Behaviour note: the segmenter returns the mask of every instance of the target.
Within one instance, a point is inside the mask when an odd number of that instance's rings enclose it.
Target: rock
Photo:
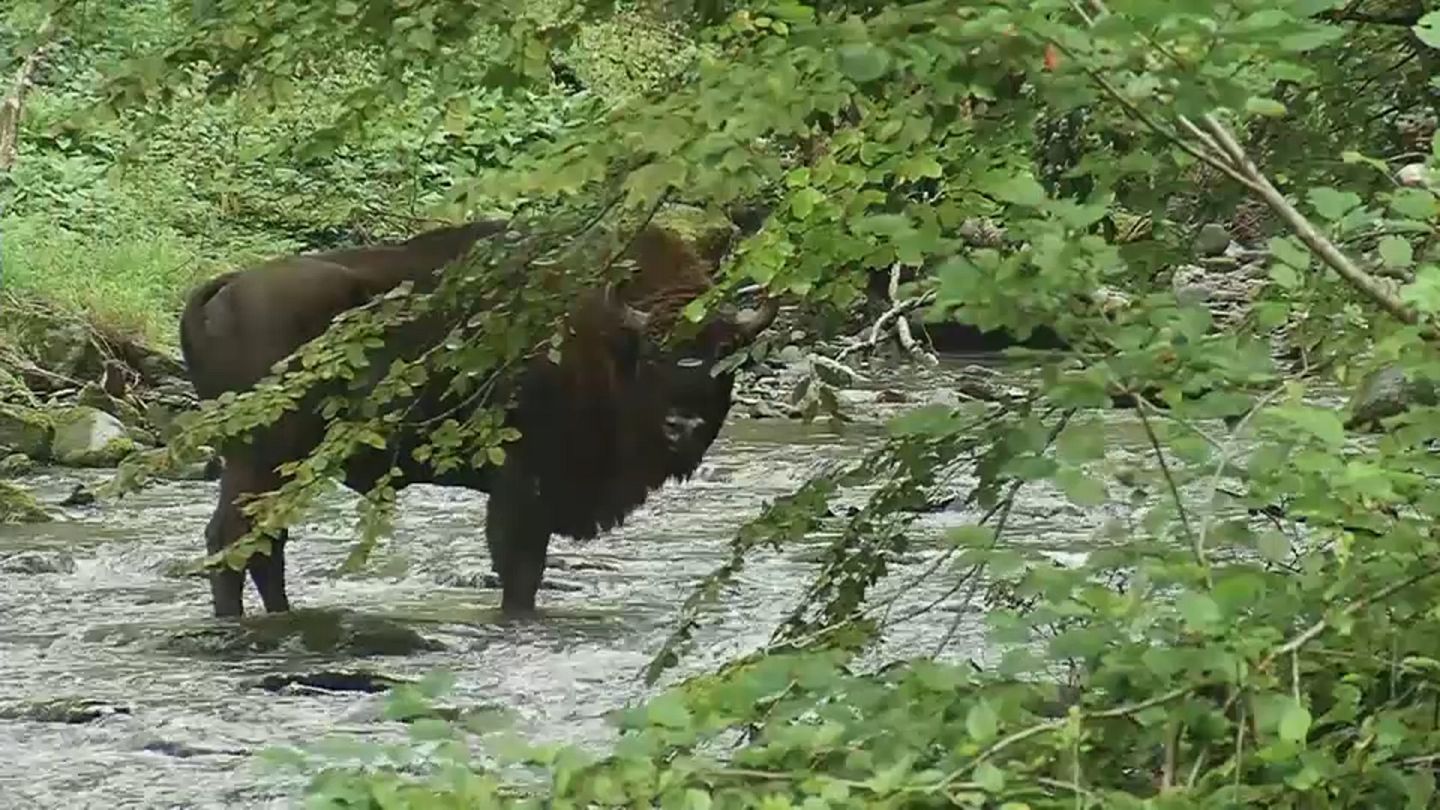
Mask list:
[[[44,460],[48,458],[55,429],[53,420],[42,411],[27,407],[0,403],[0,448],[11,453],[22,453],[33,458]]]
[[[59,414],[55,421],[55,431],[49,455],[59,464],[77,467],[112,467],[140,448],[125,426],[113,415],[92,407],[77,406]]]
[[[98,384],[92,383],[83,387],[76,398],[76,404],[83,406],[88,406],[102,411],[115,417],[124,424],[132,427],[140,425],[144,418],[138,408],[126,401],[109,395]]]
[[[176,423],[179,410],[163,402],[151,402],[146,405],[142,415],[145,423],[154,429],[162,442],[168,442],[177,434]]]
[[[1192,244],[1192,249],[1197,256],[1210,257],[1223,255],[1232,241],[1230,233],[1222,223],[1205,223],[1197,233]]]
[[[0,572],[8,574],[30,575],[45,574],[68,574],[76,571],[76,564],[72,556],[62,551],[51,552],[39,551],[24,551],[0,558]]]
[[[1403,369],[1397,366],[1385,366],[1367,375],[1360,383],[1347,406],[1350,415],[1346,422],[1346,428],[1376,428],[1381,420],[1400,413],[1413,404],[1432,406],[1437,405],[1437,393],[1433,381],[1424,379],[1414,380],[1407,379]]]
[[[32,350],[37,364],[48,371],[73,380],[92,379],[99,375],[103,361],[91,338],[91,332],[87,325],[76,320],[56,319],[46,323],[39,337],[40,345]]]
[[[1420,188],[1434,187],[1435,183],[1432,179],[1430,171],[1424,163],[1411,163],[1402,167],[1396,174],[1396,182],[1405,187]]]
[[[51,516],[43,509],[28,491],[0,479],[0,524],[38,523],[51,520]]]
[[[24,453],[14,453],[0,458],[0,479],[26,476],[34,472],[36,465],[35,461]]]
[[[478,589],[500,589],[501,585],[498,575],[492,572],[474,571],[470,572],[448,572],[438,576],[437,581],[441,586]],[[573,583],[547,579],[542,580],[539,589],[557,592],[576,592],[582,590],[583,586]]]
[[[313,673],[288,673],[267,675],[250,683],[251,688],[257,688],[272,692],[301,693],[309,692],[314,693],[356,692],[371,693],[384,692],[408,681],[371,671],[337,671],[324,670]]]
[[[163,642],[163,647],[170,651],[185,654],[226,657],[280,652],[295,653],[322,653],[328,655],[363,657],[392,655],[401,656],[446,649],[443,643],[425,637],[410,627],[390,619],[341,611],[295,610],[287,613],[248,617],[237,623],[208,624],[174,634]]]
[[[104,701],[81,698],[58,698],[48,700],[26,701],[0,706],[0,719],[15,720],[25,720],[44,723],[85,724],[117,714],[129,715],[131,708]]]
[[[787,365],[797,365],[806,361],[806,352],[799,346],[791,344],[784,347],[776,356],[776,360],[781,363]]]
[[[71,507],[88,506],[96,503],[96,495],[92,492],[82,483],[76,483],[71,492],[59,505],[63,507]]]

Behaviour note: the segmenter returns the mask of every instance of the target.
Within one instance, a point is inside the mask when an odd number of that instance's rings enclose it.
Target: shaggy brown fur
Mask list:
[[[390,449],[361,452],[346,464],[346,485],[368,490],[396,457],[404,477],[395,486],[424,482],[465,487],[490,493],[486,533],[507,614],[533,611],[551,533],[587,539],[620,523],[666,480],[691,475],[715,437],[730,407],[732,374],[710,375],[714,362],[757,336],[775,317],[773,304],[751,320],[720,316],[702,325],[696,335],[664,346],[658,339],[686,304],[709,287],[715,257],[702,257],[674,234],[652,225],[636,236],[627,253],[637,270],[617,292],[591,291],[573,303],[559,365],[539,356],[522,373],[507,422],[522,432],[501,467],[467,468],[439,474],[410,455],[422,437],[404,432]],[[206,400],[254,386],[281,359],[324,332],[335,317],[409,280],[422,290],[434,284],[436,270],[465,254],[477,241],[501,233],[504,223],[484,221],[432,231],[402,243],[283,258],[213,279],[194,290],[181,319],[181,346],[196,390]],[[209,551],[220,551],[249,530],[236,500],[281,486],[277,466],[303,457],[316,447],[326,428],[315,406],[324,392],[314,392],[301,406],[251,438],[222,448],[225,463],[218,506],[206,532]],[[248,568],[268,612],[286,610],[283,534],[269,555],[252,556]],[[371,365],[383,371],[395,357],[409,358],[441,335],[433,320],[396,330]],[[241,614],[243,575],[224,569],[211,576],[215,614]],[[421,392],[410,421],[423,420],[454,404],[440,398],[450,379],[440,376]],[[473,407],[451,415],[462,422],[473,413]]]

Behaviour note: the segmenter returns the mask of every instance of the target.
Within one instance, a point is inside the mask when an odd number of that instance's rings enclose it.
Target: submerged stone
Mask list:
[[[374,693],[384,692],[408,681],[368,670],[337,671],[323,670],[310,673],[282,673],[267,675],[251,683],[252,687],[272,692],[351,692]]]
[[[13,720],[23,720],[46,723],[84,724],[117,714],[127,715],[131,713],[131,708],[108,702],[83,698],[57,698],[51,699],[18,702],[0,706],[0,719]]]
[[[385,656],[389,655],[402,656],[446,649],[443,643],[425,637],[409,626],[388,618],[340,611],[298,610],[287,613],[247,617],[237,622],[216,623],[174,633],[162,643],[163,647],[175,653],[209,656],[235,656],[283,651],[359,657]]]
[[[45,551],[31,550],[0,557],[0,573],[26,575],[58,573],[63,574],[73,573],[76,569],[75,560],[68,553],[61,551]]]

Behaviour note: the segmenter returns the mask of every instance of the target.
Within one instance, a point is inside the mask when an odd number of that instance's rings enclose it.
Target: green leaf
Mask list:
[[[973,773],[973,780],[981,789],[989,793],[998,793],[1005,789],[1005,776],[1003,771],[993,764],[987,761],[976,766]]]
[[[872,44],[867,42],[842,45],[838,50],[839,65],[842,72],[854,81],[862,83],[878,79],[887,72],[890,62],[889,54]]]
[[[803,220],[808,218],[817,204],[825,200],[825,195],[819,190],[813,187],[807,187],[797,190],[791,197],[791,211],[797,219]]]
[[[1193,629],[1202,630],[1207,630],[1217,625],[1221,619],[1221,614],[1217,603],[1207,595],[1188,591],[1177,600],[1177,606],[1186,623]]]
[[[648,703],[645,708],[645,714],[648,721],[654,724],[670,728],[681,729],[689,727],[691,720],[691,714],[681,697],[672,693],[666,693],[655,698]]]
[[[1417,37],[1430,48],[1440,48],[1440,11],[1431,11],[1420,18],[1412,29]]]
[[[1274,99],[1256,96],[1247,99],[1245,106],[1247,111],[1259,115],[1269,117],[1281,117],[1287,114],[1287,109],[1284,104]]]
[[[942,176],[943,170],[942,166],[933,156],[926,154],[919,154],[908,158],[900,164],[897,173],[902,179],[911,180],[919,178],[938,178]]]
[[[1402,287],[1399,294],[1402,301],[1424,312],[1431,313],[1440,312],[1440,267],[1428,263],[1417,270],[1414,280]]]
[[[1260,534],[1256,540],[1257,548],[1266,559],[1276,562],[1284,561],[1289,555],[1291,548],[1290,538],[1282,532],[1277,530],[1269,530]]]
[[[1097,460],[1105,456],[1106,439],[1105,426],[1098,422],[1081,422],[1077,421],[1070,424],[1061,432],[1056,441],[1056,454],[1060,460],[1075,463]]]
[[[987,701],[982,699],[972,706],[966,717],[966,729],[969,736],[979,742],[988,742],[996,736],[999,722],[997,714]]]
[[[1269,277],[1280,287],[1287,290],[1295,290],[1302,286],[1301,277],[1294,267],[1287,263],[1277,262],[1271,264],[1269,268]]]
[[[1397,190],[1390,195],[1389,206],[1395,213],[1407,218],[1423,221],[1427,221],[1433,218],[1437,212],[1437,201],[1435,195],[1427,190],[1415,188],[1405,188]]]
[[[982,187],[981,190],[1006,203],[1033,207],[1045,202],[1045,192],[1040,183],[1029,175],[1010,175],[996,183]]]
[[[1341,418],[1336,410],[1306,405],[1288,405],[1270,409],[1269,414],[1282,420],[1332,446],[1343,443],[1345,432]]]
[[[1065,468],[1055,474],[1055,482],[1070,500],[1079,506],[1092,507],[1105,503],[1108,497],[1104,484],[1098,477],[1088,474],[1081,468]]]
[[[1413,262],[1413,248],[1408,240],[1398,235],[1391,235],[1383,238],[1378,245],[1378,251],[1383,261],[1388,267],[1397,268],[1409,267]]]
[[[1307,196],[1310,203],[1320,217],[1327,220],[1334,221],[1341,219],[1345,214],[1362,204],[1361,198],[1353,192],[1339,191],[1329,187],[1317,187],[1309,190]]]
[[[1292,698],[1288,703],[1281,716],[1278,727],[1278,731],[1281,738],[1289,742],[1300,743],[1304,741],[1310,728],[1312,720],[1311,713],[1299,702]]]
[[[1274,237],[1267,241],[1267,246],[1274,258],[1298,270],[1304,270],[1308,268],[1312,259],[1312,253],[1294,237]]]

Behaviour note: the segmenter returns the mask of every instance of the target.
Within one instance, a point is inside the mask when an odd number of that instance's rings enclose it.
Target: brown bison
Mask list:
[[[652,223],[635,236],[626,254],[636,265],[632,276],[618,288],[588,293],[570,308],[559,362],[537,355],[516,379],[506,419],[522,436],[508,446],[504,464],[437,472],[412,454],[424,438],[412,430],[399,432],[387,450],[366,450],[348,459],[344,482],[350,489],[367,492],[394,463],[403,473],[395,487],[421,482],[464,487],[489,493],[486,537],[507,615],[533,612],[552,533],[584,540],[619,524],[666,480],[689,477],[715,438],[730,408],[733,372],[712,374],[713,363],[755,339],[776,317],[773,299],[756,312],[712,316],[688,337],[664,342],[651,339],[686,303],[711,287],[710,275],[725,246],[703,252],[671,231]],[[410,280],[417,289],[434,289],[440,268],[466,254],[477,241],[502,235],[505,222],[480,221],[425,233],[404,242],[282,258],[213,279],[192,291],[181,319],[182,350],[192,382],[202,400],[252,388],[279,361],[324,332],[336,316]],[[218,504],[205,532],[211,554],[239,540],[251,525],[236,502],[282,485],[279,465],[303,458],[319,444],[327,427],[316,406],[323,393],[313,392],[295,411],[220,450],[224,460]],[[288,532],[280,533],[268,554],[251,555],[247,566],[267,612],[289,610],[284,580],[284,545]],[[392,330],[371,368],[382,372],[395,357],[413,358],[442,334],[434,322]],[[210,574],[216,616],[242,614],[243,572],[222,568]],[[454,400],[441,400],[450,378],[438,373],[418,395],[405,424],[419,424],[456,408]],[[448,414],[464,424],[477,406]],[[378,374],[361,384],[376,385]]]

